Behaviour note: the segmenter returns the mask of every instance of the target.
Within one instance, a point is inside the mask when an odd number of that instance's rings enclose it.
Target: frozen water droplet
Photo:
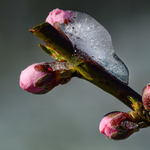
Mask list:
[[[58,70],[60,71],[63,70],[61,71],[66,70],[70,70],[72,67],[70,63],[64,62],[52,62],[54,63],[49,63],[49,66],[54,70],[52,71],[57,71]]]
[[[121,124],[122,128],[127,129],[131,129],[129,130],[136,129],[138,128],[138,124],[135,123],[130,121],[124,120],[126,121],[121,122]]]
[[[62,31],[66,34],[76,49],[81,51],[89,56],[95,61],[105,68],[105,70],[114,76],[121,81],[127,84],[128,84],[128,80],[129,76],[127,67],[125,65],[118,57],[115,53],[112,45],[112,41],[110,36],[106,29],[98,22],[95,19],[88,15],[83,13],[73,11],[73,13],[72,22],[68,22],[68,24],[60,24],[60,27]]]

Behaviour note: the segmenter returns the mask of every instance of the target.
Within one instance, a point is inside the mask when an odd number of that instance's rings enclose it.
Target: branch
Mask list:
[[[128,96],[133,97],[142,103],[142,99],[140,95],[131,88],[121,81],[107,72],[104,67],[99,64],[93,60],[90,56],[86,55],[85,53],[79,52],[78,55],[74,55],[74,50],[72,44],[67,37],[62,34],[52,26],[48,23],[44,23],[37,26],[36,26],[29,30],[31,32],[45,42],[47,46],[62,57],[74,67],[80,74],[78,77],[82,78],[92,83],[102,89],[108,93],[109,93],[118,99],[130,108],[133,109],[131,101],[128,98]]]

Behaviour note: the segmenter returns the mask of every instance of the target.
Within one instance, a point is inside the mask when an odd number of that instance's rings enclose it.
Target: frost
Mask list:
[[[49,65],[52,69],[54,71],[59,71],[70,70],[71,69],[71,65],[69,63],[63,62],[52,62],[54,63],[49,63]]]
[[[83,13],[73,11],[73,14],[72,21],[67,24],[60,24],[60,27],[62,31],[66,34],[72,43],[74,48],[74,51],[77,55],[78,51],[82,51],[83,52],[89,56],[95,61],[105,68],[105,70],[114,76],[118,79],[126,84],[128,84],[128,80],[129,76],[128,70],[124,63],[121,61],[115,53],[112,45],[112,41],[110,35],[106,29],[98,22],[95,19],[88,15]],[[82,58],[83,57],[79,58],[82,59]]]
[[[136,123],[125,120],[126,121],[121,122],[121,125],[123,129],[130,129],[130,130],[134,129],[138,129],[138,124],[136,124]]]

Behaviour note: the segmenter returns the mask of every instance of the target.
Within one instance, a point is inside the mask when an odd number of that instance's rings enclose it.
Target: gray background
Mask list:
[[[117,54],[125,63],[128,67],[130,73],[129,84],[132,88],[141,94],[143,87],[150,82],[150,58],[149,60],[150,52],[150,1],[132,0],[115,1],[109,0],[53,0],[1,0],[0,2],[0,149],[3,150],[64,150],[100,150],[98,149],[124,150],[128,149],[145,150],[149,149],[149,139],[150,129],[144,129],[125,140],[121,141],[115,141],[106,139],[104,135],[100,134],[98,129],[99,123],[103,116],[107,113],[114,110],[129,111],[131,110],[115,98],[88,82],[75,78],[70,81],[67,85],[62,85],[57,87],[50,92],[44,95],[33,95],[22,90],[19,86],[19,76],[21,71],[29,65],[36,62],[49,62],[53,61],[50,57],[39,48],[37,44],[42,42],[27,30],[45,21],[45,19],[50,11],[56,8],[67,10],[74,10],[87,13],[92,16],[97,20],[108,30],[112,37],[114,48]]]

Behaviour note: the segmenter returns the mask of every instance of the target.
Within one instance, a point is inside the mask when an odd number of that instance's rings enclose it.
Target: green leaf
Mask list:
[[[41,49],[52,57],[57,61],[66,61],[66,59],[60,55],[59,54],[58,52],[57,52],[52,48],[48,46],[45,46],[41,44],[39,44],[39,46]]]

